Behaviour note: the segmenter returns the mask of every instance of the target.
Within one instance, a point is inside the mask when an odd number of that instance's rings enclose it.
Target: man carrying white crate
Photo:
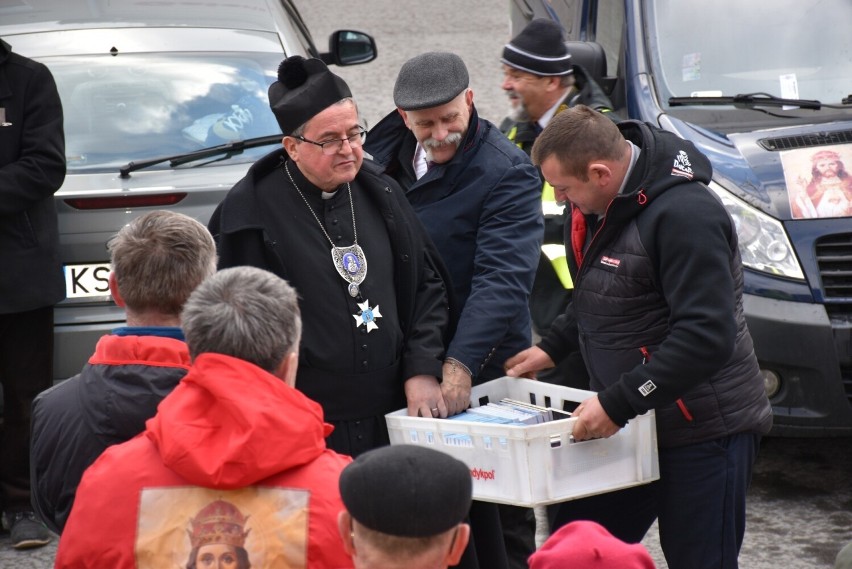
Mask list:
[[[656,518],[659,522],[661,544],[670,569],[736,568],[745,525],[745,498],[761,436],[770,430],[773,417],[742,309],[743,275],[735,228],[729,214],[706,186],[711,180],[711,164],[691,143],[641,122],[627,121],[617,124],[586,106],[578,106],[559,113],[537,139],[531,156],[555,191],[557,199],[569,203],[571,215],[563,232],[575,289],[572,303],[538,345],[523,351],[506,361],[507,375],[521,377],[552,366],[579,349],[589,370],[592,389],[599,392],[575,409],[574,438],[578,440],[612,436],[631,419],[653,408],[656,412],[661,480],[651,484],[561,504],[552,521],[553,530],[575,519],[595,520],[626,542],[639,542]]]

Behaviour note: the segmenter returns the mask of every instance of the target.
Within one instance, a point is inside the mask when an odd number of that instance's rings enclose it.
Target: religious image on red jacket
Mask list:
[[[852,178],[847,169],[852,166],[852,148],[848,145],[834,145],[781,152],[780,156],[783,168],[791,210],[791,215],[794,219],[841,217],[852,216]]]
[[[309,491],[291,488],[251,487],[230,491],[192,487],[147,488],[141,493],[135,553],[138,568],[147,569],[170,567],[184,569],[230,568],[238,569],[303,569],[307,566],[308,518]]]

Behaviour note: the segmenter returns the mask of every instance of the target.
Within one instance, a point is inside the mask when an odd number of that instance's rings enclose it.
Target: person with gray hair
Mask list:
[[[81,373],[39,394],[32,405],[31,472],[32,501],[35,510],[51,530],[61,534],[74,501],[76,489],[84,470],[109,446],[128,440],[143,430],[145,421],[154,415],[157,405],[177,384],[189,368],[189,355],[180,326],[180,313],[189,295],[201,281],[215,272],[216,254],[213,239],[203,224],[183,214],[158,209],[138,217],[122,228],[108,243],[112,266],[108,284],[115,302],[125,309],[127,324],[100,338],[93,354]]]
[[[339,474],[352,460],[327,448],[325,438],[332,428],[324,422],[322,407],[295,389],[302,323],[296,291],[283,278],[251,266],[223,269],[205,280],[190,296],[183,309],[182,323],[192,361],[191,369],[177,387],[161,403],[141,435],[128,442],[108,448],[83,476],[76,501],[59,543],[56,566],[134,568],[141,559],[148,566],[199,566],[221,562],[236,563],[235,550],[243,549],[253,566],[323,568],[352,566],[337,532],[337,517],[343,506],[338,485]]]
[[[458,55],[448,52],[426,52],[403,63],[394,86],[395,109],[373,128],[364,147],[404,189],[406,196],[434,242],[450,274],[450,281],[461,312],[455,333],[449,341],[441,374],[443,401],[438,410],[441,418],[459,413],[470,404],[471,386],[503,376],[502,362],[531,342],[529,299],[538,262],[543,231],[541,184],[537,171],[526,154],[507,139],[494,124],[478,116],[465,62]],[[474,544],[481,566],[496,569],[505,565],[505,559],[494,559],[503,548],[503,537],[485,538],[482,529],[492,524],[482,519],[497,519],[497,506],[476,501],[470,513]],[[528,556],[534,548],[534,519],[532,510],[501,506],[500,517],[519,516],[525,532],[521,538],[507,540],[517,567],[524,567]],[[480,516],[487,510],[494,510],[490,515]]]
[[[270,373],[275,373],[288,357],[296,358],[302,327],[297,295],[293,288],[272,273],[251,267],[236,267],[221,272],[190,298],[183,311],[182,324],[192,359],[204,353],[223,354],[249,362]],[[251,280],[251,287],[243,287],[242,283]],[[290,366],[295,373],[296,366]]]

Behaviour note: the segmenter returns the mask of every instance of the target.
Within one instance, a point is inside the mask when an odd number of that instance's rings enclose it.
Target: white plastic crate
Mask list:
[[[659,478],[658,455],[654,412],[649,412],[632,420],[613,437],[575,443],[570,435],[576,419],[570,418],[535,425],[519,426],[416,417],[408,417],[406,409],[385,415],[392,444],[417,444],[445,452],[469,465],[473,479],[473,495],[476,500],[525,506],[543,505],[593,495],[650,482]],[[473,387],[471,397],[471,407],[508,398],[567,411],[595,393],[532,380],[504,377]]]

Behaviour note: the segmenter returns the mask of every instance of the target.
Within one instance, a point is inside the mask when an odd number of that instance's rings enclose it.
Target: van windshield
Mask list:
[[[182,153],[239,140],[281,133],[280,129],[268,105],[267,90],[282,55],[273,53],[206,53],[133,53],[115,57],[103,55],[43,58],[54,76],[63,102],[67,162],[69,171],[115,170],[129,162]],[[262,146],[233,157],[233,162],[250,162],[270,150]]]
[[[710,96],[729,96],[745,93],[763,93],[788,99],[815,99],[827,104],[838,103],[852,93],[852,34],[843,22],[852,22],[852,3],[848,0],[782,0],[762,1],[722,0],[710,2],[703,0],[657,0],[648,4],[649,36],[655,77],[661,101],[667,101],[671,97]]]

